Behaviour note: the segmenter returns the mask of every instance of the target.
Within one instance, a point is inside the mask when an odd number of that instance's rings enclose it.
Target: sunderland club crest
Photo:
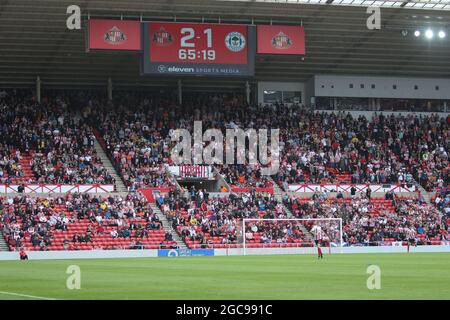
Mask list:
[[[104,34],[104,41],[108,43],[113,45],[117,45],[121,44],[127,40],[127,38],[126,36],[118,27],[114,26]]]
[[[154,33],[152,40],[156,45],[163,46],[168,45],[172,43],[173,39],[172,35],[162,27],[159,30]]]
[[[272,46],[276,48],[277,49],[287,49],[292,46],[292,41],[289,37],[289,36],[282,32],[280,32],[272,38]]]

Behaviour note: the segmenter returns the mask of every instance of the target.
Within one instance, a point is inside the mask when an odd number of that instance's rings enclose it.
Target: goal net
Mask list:
[[[323,253],[331,253],[331,248],[336,247],[342,247],[343,242],[342,235],[342,218],[323,218],[297,219],[294,218],[290,219],[243,219],[239,229],[240,239],[242,242],[244,256],[250,248],[303,248],[298,252],[309,253],[316,253],[316,246],[319,245],[324,248]]]

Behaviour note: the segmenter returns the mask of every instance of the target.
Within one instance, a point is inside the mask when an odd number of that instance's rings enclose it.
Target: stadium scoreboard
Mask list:
[[[143,53],[142,74],[176,75],[204,75],[227,76],[254,76],[254,60],[256,52],[256,26],[221,24],[207,24],[164,22],[149,22],[143,24]]]
[[[90,19],[88,25],[87,50],[107,50],[119,52],[130,51],[140,52],[141,60],[141,74],[168,76],[172,75],[181,76],[255,76],[255,54],[301,55],[305,54],[305,34],[302,26],[256,25],[178,22],[143,22],[132,20]]]

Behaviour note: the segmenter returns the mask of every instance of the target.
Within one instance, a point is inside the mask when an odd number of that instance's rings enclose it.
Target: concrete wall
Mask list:
[[[415,115],[424,117],[428,117],[432,114],[437,115],[442,118],[447,118],[450,114],[450,112],[437,112],[433,113],[429,112],[396,112],[388,111],[384,112],[378,111],[363,111],[343,110],[339,111],[333,110],[318,110],[318,112],[335,113],[335,114],[342,113],[346,114],[349,113],[351,114],[353,118],[358,118],[360,115],[365,117],[370,120],[373,116],[375,114],[379,115],[382,114],[385,116],[391,116],[392,114],[395,116],[402,116]]]
[[[441,99],[446,100],[450,99],[450,79],[436,79],[414,78],[386,77],[343,76],[327,75],[316,75],[314,78],[314,96],[319,97],[346,97],[369,98],[390,98],[413,99]],[[350,84],[353,84],[353,88],[350,88]],[[373,84],[376,88],[371,88]],[[396,84],[396,89],[392,88]],[[360,87],[364,84],[364,88]],[[439,86],[439,90],[435,89]]]
[[[310,100],[314,97],[315,97],[314,86],[314,77],[311,77],[305,84],[304,101],[304,105],[308,107],[309,107],[313,104],[315,104],[315,101]]]
[[[264,90],[279,91],[300,91],[301,93],[301,101],[304,105],[305,103],[305,84],[301,82],[265,82],[261,81],[259,82],[258,83],[258,104],[260,103],[264,103]]]
[[[152,257],[158,257],[158,250],[82,250],[78,251],[45,251],[47,252],[34,251],[26,252],[30,260],[48,260],[71,259],[92,259],[115,258],[129,258]],[[0,252],[0,260],[19,260],[19,252]]]
[[[302,94],[302,105],[311,106],[311,98],[318,97],[337,97],[360,98],[385,98],[408,99],[429,99],[450,100],[450,79],[387,77],[342,76],[328,75],[316,75],[304,83],[302,82],[281,82],[259,81],[257,87],[257,92],[258,103],[264,103],[264,90],[285,91],[300,91]],[[354,88],[349,88],[351,83]],[[448,108],[450,108],[449,102]]]
[[[158,257],[158,250],[93,250],[89,251],[62,251],[30,252],[27,253],[30,260],[49,260],[72,259],[95,259],[118,258],[141,258]],[[376,247],[341,247],[323,248],[324,254],[329,254],[331,249],[331,254],[383,253],[407,253],[407,248],[403,246],[378,246]],[[316,248],[312,247],[304,248],[246,248],[245,255],[263,255],[286,254],[316,254]],[[437,245],[433,246],[425,246],[411,247],[409,252],[450,252],[450,245]],[[214,256],[231,256],[244,255],[244,249],[240,248],[238,249],[214,249]],[[19,252],[0,252],[0,261],[5,260],[19,260]]]

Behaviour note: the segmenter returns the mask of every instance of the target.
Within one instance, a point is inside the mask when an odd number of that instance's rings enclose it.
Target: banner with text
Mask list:
[[[214,249],[161,249],[159,250],[158,251],[158,257],[169,257],[188,256],[214,256]]]

